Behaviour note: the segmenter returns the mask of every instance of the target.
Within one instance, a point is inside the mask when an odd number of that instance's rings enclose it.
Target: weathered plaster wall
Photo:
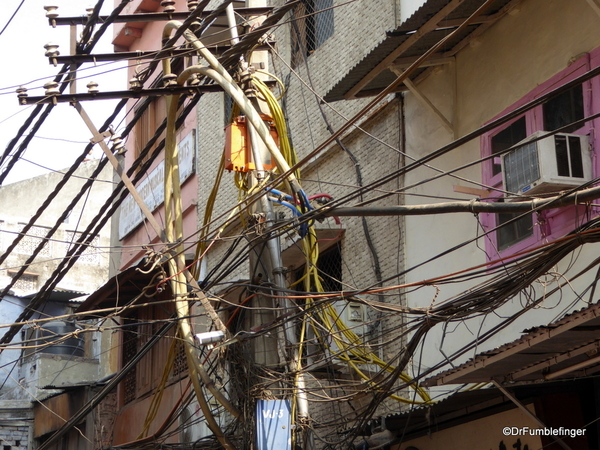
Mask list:
[[[419,158],[476,129],[555,74],[565,69],[582,54],[591,51],[600,45],[600,33],[596,27],[597,16],[586,2],[528,0],[523,2],[460,52],[455,63],[438,68],[418,87],[455,126],[456,137],[447,132],[438,120],[411,93],[405,94],[407,150],[410,157]],[[406,267],[412,267],[481,234],[482,230],[476,215],[468,214],[406,217]],[[445,358],[438,350],[446,333],[443,350],[449,354],[504,318],[520,310],[530,300],[520,296],[508,302],[506,307],[468,324],[461,323],[444,330],[439,326],[428,334],[427,348],[433,350],[425,352],[423,363],[427,367]],[[577,296],[590,281],[587,276],[561,289],[562,304],[558,295],[546,300],[539,308],[512,324],[507,330],[486,343],[480,343],[475,349],[479,352],[516,338],[524,328],[548,323],[567,310],[583,306],[581,302],[577,303]],[[414,270],[407,275],[407,282],[425,280],[486,262],[485,243],[481,238],[477,243],[470,243],[459,250]],[[405,199],[408,204],[418,204],[455,199],[471,200],[475,197],[454,192],[454,185],[478,187],[462,180],[446,176],[432,182],[409,189]],[[479,138],[429,163],[438,170],[447,171],[480,158],[481,151]],[[409,305],[423,307],[450,298],[475,284],[470,281],[443,286],[438,294],[432,281],[432,287],[407,296]],[[551,275],[533,285],[538,296],[553,288],[570,262],[566,260],[556,267],[555,278]],[[422,167],[406,175],[405,182],[409,186],[436,175],[436,170]],[[573,274],[596,254],[596,246],[589,245],[578,258],[569,274]],[[456,173],[465,178],[480,184],[482,176],[480,164]],[[440,199],[421,199],[418,194],[431,195]]]

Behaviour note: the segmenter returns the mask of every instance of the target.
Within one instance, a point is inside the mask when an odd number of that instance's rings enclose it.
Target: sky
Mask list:
[[[81,16],[86,14],[86,8],[95,6],[95,0],[25,0],[10,24],[9,19],[23,0],[2,0],[2,11],[0,17],[0,46],[4,63],[0,76],[0,153],[4,151],[35,106],[19,106],[15,90],[21,85],[26,87],[30,96],[43,95],[44,90],[42,86],[56,75],[60,68],[50,64],[45,54],[44,45],[50,42],[59,44],[60,55],[69,55],[69,26],[50,27],[44,5],[58,6],[58,12],[61,17]],[[92,135],[73,107],[68,104],[59,104],[51,113],[28,147],[23,157],[4,182],[4,185],[45,173],[49,170],[60,170],[70,166],[76,157],[80,155]],[[127,76],[122,64],[102,63],[96,67],[92,64],[86,64],[78,74],[81,78],[77,86],[78,92],[87,92],[87,82],[92,80],[98,82],[100,91],[108,91],[126,89]],[[117,104],[113,99],[81,103],[98,129]],[[111,42],[113,31],[111,26],[94,49],[94,53],[113,53]],[[105,0],[102,14],[107,15],[113,10],[114,0]],[[99,157],[103,151],[97,145],[90,156]],[[79,26],[78,35],[83,28]]]

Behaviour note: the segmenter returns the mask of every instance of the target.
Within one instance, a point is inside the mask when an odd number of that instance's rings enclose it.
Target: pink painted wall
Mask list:
[[[154,22],[146,24],[115,24],[115,37],[113,42],[117,51],[154,50],[160,49],[163,30],[166,22]],[[125,269],[138,260],[144,255],[143,245],[158,242],[158,238],[152,228],[145,221],[129,234],[121,241],[122,249],[120,268]],[[184,235],[189,236],[195,232],[197,223],[196,207],[197,201],[197,190],[198,176],[194,173],[182,184],[182,195],[184,214]],[[123,14],[132,14],[141,10],[148,12],[156,12],[161,11],[160,2],[155,0],[134,0],[124,9]],[[135,158],[134,144],[138,138],[135,128],[129,135],[125,146],[128,150],[125,156],[125,167],[129,169]],[[184,124],[178,131],[178,141],[182,139],[196,127],[196,113],[191,113],[185,120]],[[164,225],[164,206],[159,206],[154,212],[154,217],[158,220],[159,224]],[[139,66],[133,62],[128,68],[128,79],[133,77],[137,69],[144,68],[145,64]],[[177,11],[187,11],[187,2],[183,0],[178,0],[175,5]],[[133,115],[136,100],[131,100],[128,106],[129,113],[126,119],[130,120]],[[148,173],[154,169],[160,162],[161,158],[153,163]],[[150,77],[149,81],[153,80],[158,72]],[[119,4],[121,0],[115,0],[115,4]],[[153,249],[158,250],[160,246]]]
[[[505,258],[519,252],[551,241],[563,236],[599,213],[598,208],[571,207],[545,211],[533,216],[533,235],[503,250],[498,251],[495,246],[496,238],[496,232],[490,232],[490,239],[486,239],[486,251],[490,260]],[[565,84],[582,75],[589,70],[600,66],[600,47],[588,54],[585,54],[553,77],[538,86],[522,98],[493,118],[492,121],[504,115],[560,86]],[[600,112],[600,79],[597,77],[583,84],[584,106],[584,117]],[[595,129],[598,124],[598,119],[587,123],[573,134],[589,135],[592,152],[592,178],[600,177],[600,161],[597,154],[598,140]],[[542,105],[525,113],[527,133],[528,136],[544,128],[543,124]],[[492,160],[487,160],[482,165],[483,183],[490,186],[502,188],[502,174],[492,175]],[[523,116],[513,120],[482,136],[481,140],[482,158],[491,155],[491,137]],[[481,221],[486,231],[493,229],[496,225],[496,216],[492,214],[481,214]],[[492,192],[491,197],[503,197],[501,192]]]

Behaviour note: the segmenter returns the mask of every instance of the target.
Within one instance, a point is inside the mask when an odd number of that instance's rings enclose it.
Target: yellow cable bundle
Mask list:
[[[315,307],[316,313],[319,319],[328,330],[339,351],[335,356],[348,363],[357,374],[375,388],[379,387],[376,383],[372,382],[370,378],[359,369],[358,364],[369,364],[376,365],[387,372],[392,373],[396,368],[382,360],[367,348],[359,336],[346,326],[335,309],[331,304]],[[303,249],[307,258],[305,279],[304,283],[306,292],[310,292],[314,288],[318,292],[325,292],[317,269],[318,253],[318,245],[313,227],[309,227],[309,232],[303,240]],[[393,395],[389,398],[405,403],[417,404],[430,403],[431,399],[429,395],[421,386],[414,382],[408,374],[402,373],[399,378],[410,385],[423,400],[417,401]],[[306,302],[310,306],[315,304],[309,297]],[[314,334],[320,335],[319,330],[313,325]],[[327,342],[323,338],[320,342]]]
[[[278,101],[269,88],[263,81],[256,77],[253,77],[253,81],[258,91],[262,95],[268,106],[275,124],[278,134],[280,151],[290,166],[294,166],[298,162],[296,154],[291,147],[284,115]],[[296,178],[300,179],[300,172],[298,168],[294,172]]]

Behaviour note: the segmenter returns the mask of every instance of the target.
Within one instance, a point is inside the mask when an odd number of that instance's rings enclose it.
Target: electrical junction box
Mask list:
[[[253,161],[251,144],[248,131],[248,124],[245,116],[238,116],[234,121],[225,128],[226,141],[225,146],[225,169],[230,171],[245,172],[252,170],[256,170],[256,166]],[[276,145],[279,145],[278,136],[273,119],[267,115],[261,114],[262,119],[268,127]],[[267,153],[266,160],[262,161],[264,170],[270,170],[274,168],[271,158],[271,154]]]
[[[291,402],[288,400],[257,400],[256,407],[256,446],[257,450],[291,450]]]
[[[550,193],[573,188],[591,180],[592,174],[592,166],[588,136],[571,134],[559,133],[531,142],[535,138],[546,133],[542,131],[535,133],[519,143],[519,147],[501,156],[504,190],[510,192],[506,195],[528,195]]]
[[[337,313],[342,324],[357,335],[362,336],[367,333],[367,327],[366,323],[367,319],[367,312],[363,304],[345,301],[338,301],[333,303],[333,306]]]

